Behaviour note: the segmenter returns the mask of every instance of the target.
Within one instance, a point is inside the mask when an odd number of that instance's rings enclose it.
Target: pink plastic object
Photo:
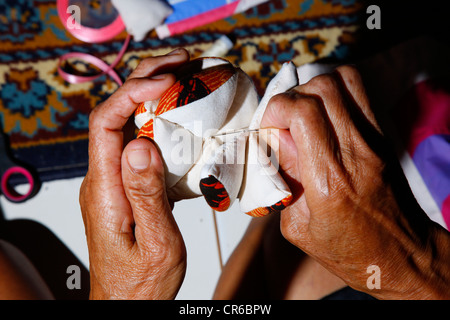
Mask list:
[[[58,65],[58,72],[63,79],[71,83],[81,83],[85,82],[92,81],[105,74],[107,74],[113,78],[119,85],[122,85],[122,81],[118,75],[113,69],[121,60],[127,48],[130,41],[131,36],[128,35],[121,49],[113,63],[110,66],[100,59],[92,55],[78,52],[68,53],[60,57]],[[65,72],[61,67],[62,62],[71,58],[76,58],[81,59],[98,67],[98,68],[103,71],[99,74],[92,76],[80,76]]]
[[[102,28],[91,28],[84,26],[80,24],[75,21],[76,25],[72,28],[66,28],[71,34],[80,40],[85,42],[94,43],[104,42],[113,38],[125,29],[125,26],[120,16],[120,14],[112,23]],[[57,7],[58,13],[62,23],[65,24],[71,19],[73,19],[70,13],[66,12],[69,6],[69,0],[57,0]]]
[[[100,59],[90,54],[77,52],[68,53],[60,57],[58,65],[58,72],[63,79],[71,83],[80,83],[92,81],[105,74],[107,74],[115,80],[121,87],[122,81],[118,75],[113,69],[120,61],[125,53],[132,36],[128,35],[117,57],[110,66]],[[60,19],[70,33],[77,38],[82,41],[90,43],[97,43],[106,41],[113,38],[125,29],[125,26],[120,16],[120,15],[110,24],[101,28],[90,28],[80,24],[75,21],[75,27],[71,28],[67,28],[67,23],[69,19],[73,19],[68,11],[69,4],[69,0],[57,0],[57,8]],[[93,76],[80,76],[65,72],[61,67],[62,62],[71,58],[75,58],[83,60],[99,68],[102,72]]]
[[[1,190],[5,197],[14,202],[20,202],[26,200],[31,194],[34,188],[34,180],[30,172],[23,168],[18,166],[16,166],[8,169],[1,178]],[[27,180],[29,184],[29,189],[26,194],[20,194],[14,190],[11,186],[8,185],[8,181],[13,174],[19,174],[24,176]]]

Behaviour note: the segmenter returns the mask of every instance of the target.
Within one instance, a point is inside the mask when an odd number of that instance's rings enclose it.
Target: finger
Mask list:
[[[110,98],[101,104],[92,111],[92,115],[94,122],[91,129],[106,129],[112,131],[121,130],[125,124],[132,115],[140,102],[158,99],[175,81],[174,75],[170,74],[163,74],[147,78],[133,78],[126,81],[123,86],[116,91]]]
[[[379,143],[380,130],[373,115],[370,111],[368,99],[365,97],[365,93],[361,79],[356,69],[349,67],[342,67],[333,73],[321,75],[314,78],[307,83],[294,89],[302,94],[315,96],[322,101],[331,123],[335,131],[341,154],[343,163],[348,170],[352,170],[356,161],[370,156],[372,150],[380,150]],[[369,116],[370,120],[366,117]],[[372,124],[375,123],[376,127]]]
[[[313,96],[320,100],[323,105],[328,116],[333,126],[339,141],[341,148],[347,148],[352,140],[352,131],[353,123],[349,108],[349,102],[347,98],[343,93],[343,88],[338,78],[332,74],[323,74],[312,79],[308,82],[293,89],[304,95]]]
[[[128,81],[110,98],[92,111],[89,121],[89,159],[91,171],[99,171],[94,174],[100,179],[104,179],[108,181],[115,180],[120,173],[120,161],[123,148],[123,133],[122,129],[137,107],[137,103],[145,97],[154,98],[161,96],[165,90],[173,84],[175,80],[173,75],[163,75],[156,78],[152,78],[132,79]]]
[[[88,238],[89,243],[111,243],[128,246],[130,243],[134,243],[133,224],[133,220],[131,208],[124,191],[123,186],[119,183],[107,186],[102,182],[100,177],[93,175],[88,171],[80,191],[80,204],[83,220]]]
[[[272,151],[276,154],[278,162],[283,172],[289,173],[293,174],[296,170],[297,164],[297,149],[294,141],[289,130],[276,128],[275,130],[273,126],[269,129],[259,129],[259,138],[264,140],[270,147]]]
[[[370,102],[367,95],[361,75],[355,67],[349,66],[341,66],[336,69],[335,72],[340,78],[341,81],[344,85],[349,94],[354,100],[359,109],[370,123],[373,126],[380,132],[382,132],[378,124],[375,116],[370,106]]]
[[[179,48],[165,55],[148,58],[142,60],[136,68],[130,75],[129,78],[137,78],[148,77],[154,74],[168,73],[173,71],[180,66],[180,63],[184,63],[188,61],[190,57],[188,51],[182,48]]]
[[[121,159],[123,147],[124,134],[122,129],[133,113],[139,102],[158,98],[175,82],[175,77],[170,74],[154,76],[150,78],[131,78],[106,101],[92,111],[89,121],[89,168],[87,176],[90,182],[85,185],[90,185],[90,190],[85,194],[90,195],[101,192],[97,198],[91,197],[100,207],[109,209],[103,211],[102,215],[98,215],[94,212],[89,212],[89,216],[85,217],[85,221],[96,221],[92,225],[100,226],[100,230],[104,232],[107,225],[108,233],[114,236],[128,234],[127,240],[131,238],[130,234],[133,221],[132,211],[128,202],[122,185],[121,166]],[[140,70],[150,68],[148,75],[158,66],[168,61],[181,64],[185,62],[185,58],[152,59],[147,59],[146,66]]]
[[[303,95],[295,91],[290,91],[285,93],[274,96],[269,103],[266,110],[261,123],[261,127],[266,128],[274,127],[280,129],[289,129],[293,141],[294,141],[297,151],[297,168],[300,176],[300,180],[305,187],[305,192],[317,192],[325,195],[329,193],[329,187],[328,180],[330,172],[340,167],[340,156],[334,131],[331,125],[327,115],[321,102],[313,97]],[[292,147],[288,146],[285,150],[292,153]],[[280,159],[283,155],[280,152]],[[287,154],[286,159],[290,159]],[[308,191],[305,186],[309,186]],[[280,151],[283,150],[280,146]]]
[[[142,61],[130,76],[122,87],[117,90],[109,99],[92,111],[92,121],[90,129],[97,129],[101,132],[96,132],[92,135],[94,139],[101,133],[106,131],[113,132],[120,131],[133,113],[140,102],[158,99],[175,81],[175,76],[171,74],[156,74],[157,71],[164,67],[168,69],[178,67],[188,60],[189,56],[186,50],[180,49],[177,54],[149,58]]]
[[[122,176],[124,189],[132,209],[135,226],[135,235],[137,244],[142,248],[148,248],[157,246],[164,247],[177,241],[181,236],[171,211],[171,207],[166,194],[166,189],[164,175],[164,167],[163,162],[155,145],[150,141],[146,139],[137,139],[130,142],[125,148],[122,159]]]
[[[348,66],[341,66],[336,69],[335,74],[339,79],[342,84],[343,90],[351,100],[353,108],[348,109],[353,122],[352,128],[354,128],[352,135],[354,143],[358,148],[358,158],[362,160],[368,160],[373,159],[373,151],[378,156],[382,158],[390,158],[389,151],[386,147],[386,142],[381,128],[377,121],[374,113],[370,107],[370,102],[365,90],[361,76],[355,67]]]
[[[89,132],[89,153],[90,163],[97,161],[102,163],[102,165],[94,165],[89,167],[96,168],[109,172],[109,174],[102,172],[101,176],[115,179],[120,173],[120,157],[123,147],[123,134],[122,129],[137,107],[138,103],[145,101],[158,99],[175,81],[175,76],[171,74],[164,74],[154,75],[156,71],[161,70],[166,64],[173,68],[183,64],[190,58],[186,50],[180,49],[177,54],[173,54],[169,56],[163,56],[145,59],[141,63],[127,80],[124,85],[120,88],[105,102],[93,110],[90,117]],[[151,76],[151,78],[146,78],[146,76]]]
[[[292,193],[292,203],[296,201],[303,193],[303,188],[300,177],[297,167],[298,159],[297,149],[293,138],[289,130],[269,130],[269,132],[275,132],[275,137],[272,137],[270,140],[278,139],[278,143],[279,147],[277,152],[280,169],[279,171],[284,180],[289,186]]]

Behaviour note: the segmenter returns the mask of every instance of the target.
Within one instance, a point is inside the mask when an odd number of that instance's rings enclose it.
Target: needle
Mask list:
[[[212,138],[229,135],[234,134],[252,133],[259,133],[259,129],[251,129],[245,128],[247,129],[242,129],[238,130],[230,131],[219,134],[213,135],[210,137]]]

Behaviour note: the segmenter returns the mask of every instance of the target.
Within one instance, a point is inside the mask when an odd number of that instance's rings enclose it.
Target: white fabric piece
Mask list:
[[[274,165],[272,159],[267,156],[267,149],[255,132],[242,131],[242,129],[258,129],[269,100],[275,95],[290,89],[298,84],[296,67],[291,63],[286,63],[275,78],[269,83],[266,93],[259,104],[255,88],[252,81],[242,70],[235,68],[235,73],[219,87],[204,97],[154,117],[155,102],[145,102],[145,113],[136,115],[136,125],[140,127],[153,118],[154,138],[162,153],[166,168],[168,195],[171,199],[178,200],[201,196],[202,191],[199,185],[202,179],[214,177],[222,184],[230,201],[230,206],[239,197],[241,210],[248,213],[253,210],[272,206],[291,195],[289,188]],[[203,70],[225,63],[222,59],[207,58],[200,61]],[[199,65],[198,61],[194,61],[192,66]],[[185,156],[190,160],[184,163]]]
[[[308,82],[313,78],[319,75],[332,72],[334,70],[339,66],[338,64],[334,64],[314,63],[309,63],[301,66],[297,68],[298,80],[299,78],[299,84],[302,85]]]
[[[264,113],[271,98],[276,95],[284,92],[298,85],[298,80],[297,71],[295,66],[292,62],[284,63],[281,69],[275,77],[270,81],[268,85],[265,93],[254,115],[250,125],[248,129],[258,129],[262,120]]]
[[[262,144],[258,141],[258,135],[252,132],[249,137],[248,156],[246,170],[244,177],[242,191],[240,197],[240,207],[242,211],[247,212],[257,209],[257,208],[270,206],[291,194],[289,188],[280,175],[267,156],[267,150],[261,148]],[[295,65],[291,62],[284,64],[280,71],[270,82],[249,126],[249,130],[259,129],[264,113],[271,98],[275,95],[286,91],[298,85],[297,71]]]
[[[220,147],[222,142],[217,139],[206,139],[203,144],[202,152],[199,159],[183,177],[179,180],[177,184],[167,190],[169,198],[175,200],[180,200],[193,198],[198,197],[202,195],[199,185],[202,170],[205,165],[210,160],[216,149]]]
[[[274,167],[266,155],[266,151],[261,148],[256,134],[252,133],[249,138],[248,155],[245,175],[242,184],[242,194],[239,196],[240,200],[240,209],[244,212],[250,212],[253,210],[264,207],[268,207],[291,195],[290,189],[279,174],[277,168]]]
[[[238,88],[235,93],[233,101],[228,113],[227,118],[220,129],[216,134],[220,134],[234,130],[243,129],[248,127],[258,106],[258,97],[252,81],[248,75],[241,71],[238,74]]]
[[[170,122],[158,117],[155,119],[154,128],[154,140],[160,148],[166,167],[166,184],[169,189],[176,184],[190,169],[193,163],[197,161],[201,154],[202,138],[194,135],[189,130],[185,130],[177,124]]]
[[[147,111],[146,113],[142,113],[135,116],[135,123],[138,128],[140,128],[146,124],[152,118],[159,100],[154,100],[156,101],[146,101],[144,105]]]
[[[176,123],[190,131],[197,136],[206,138],[217,133],[218,130],[223,126],[233,101],[230,97],[235,97],[238,75],[236,74],[219,88],[204,98],[199,103],[193,102],[185,112],[180,112],[180,108],[179,108],[163,113],[160,117],[165,119],[171,122]]]
[[[152,30],[163,23],[166,18],[174,11],[165,1],[159,0],[112,0],[112,3],[118,11],[126,27],[128,33],[133,36],[134,41],[140,42],[144,39],[148,32]]]
[[[212,132],[215,134],[221,134],[233,130],[247,128],[258,105],[258,97],[252,81],[244,72],[238,70],[235,87],[224,85],[230,91],[220,91],[222,97],[228,97],[232,102],[224,121],[220,120],[222,127],[217,131],[215,127],[204,135],[204,140],[201,158],[195,163],[187,174],[177,184],[168,190],[169,196],[174,199],[181,199],[197,197],[202,195],[199,186],[199,181],[209,175],[213,175],[226,185],[226,188],[229,193],[231,205],[237,196],[241,188],[240,181],[242,182],[243,168],[235,169],[236,172],[228,173],[233,169],[228,165],[225,169],[220,165],[215,169],[213,159],[216,150],[222,146],[226,141],[228,136],[223,136],[215,138],[210,138]],[[213,111],[219,109],[210,107],[217,104],[206,103],[207,100],[202,99],[202,103],[194,106],[188,107],[200,108],[199,112],[193,112],[198,117],[204,117],[201,113],[207,109]],[[203,64],[204,69],[224,63],[222,59],[213,59],[207,58],[208,62]],[[239,139],[239,146],[235,145],[236,150],[245,153],[246,150],[245,145],[247,138]],[[245,154],[236,154],[235,159],[245,159]],[[229,174],[236,177],[230,180],[223,178]],[[189,112],[185,112],[180,115],[181,121],[184,121],[183,116]],[[231,138],[238,138],[238,135],[232,135]],[[233,139],[232,144],[237,144],[238,142]],[[204,129],[208,126],[200,126]],[[191,130],[195,133],[199,130]],[[217,90],[216,91],[222,90],[222,87]]]
[[[243,135],[235,135],[235,137],[228,136],[232,139],[224,143],[216,149],[215,153],[203,167],[200,176],[200,180],[212,176],[214,177],[223,184],[228,194],[230,201],[229,207],[231,206],[237,198],[241,188],[244,171],[244,166],[246,162],[245,154],[247,137]]]

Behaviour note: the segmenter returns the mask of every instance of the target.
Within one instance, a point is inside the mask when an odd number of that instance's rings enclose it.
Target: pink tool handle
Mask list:
[[[17,166],[8,169],[1,178],[1,190],[5,197],[11,201],[16,202],[20,202],[26,200],[31,194],[34,188],[34,180],[30,172],[24,168]],[[8,181],[13,174],[20,174],[24,176],[27,180],[29,184],[29,189],[26,194],[22,195],[17,192],[10,186],[9,187]]]
[[[81,83],[95,80],[96,79],[105,74],[107,74],[110,76],[121,86],[123,83],[119,76],[113,69],[119,62],[122,58],[126,51],[131,37],[132,36],[128,35],[121,49],[113,63],[110,66],[100,59],[92,55],[85,53],[76,52],[64,54],[64,55],[60,57],[58,65],[58,71],[61,77],[65,80],[71,83]],[[62,62],[71,58],[76,58],[81,59],[98,67],[98,68],[103,71],[99,74],[92,76],[81,76],[72,74],[64,71],[61,67]]]

